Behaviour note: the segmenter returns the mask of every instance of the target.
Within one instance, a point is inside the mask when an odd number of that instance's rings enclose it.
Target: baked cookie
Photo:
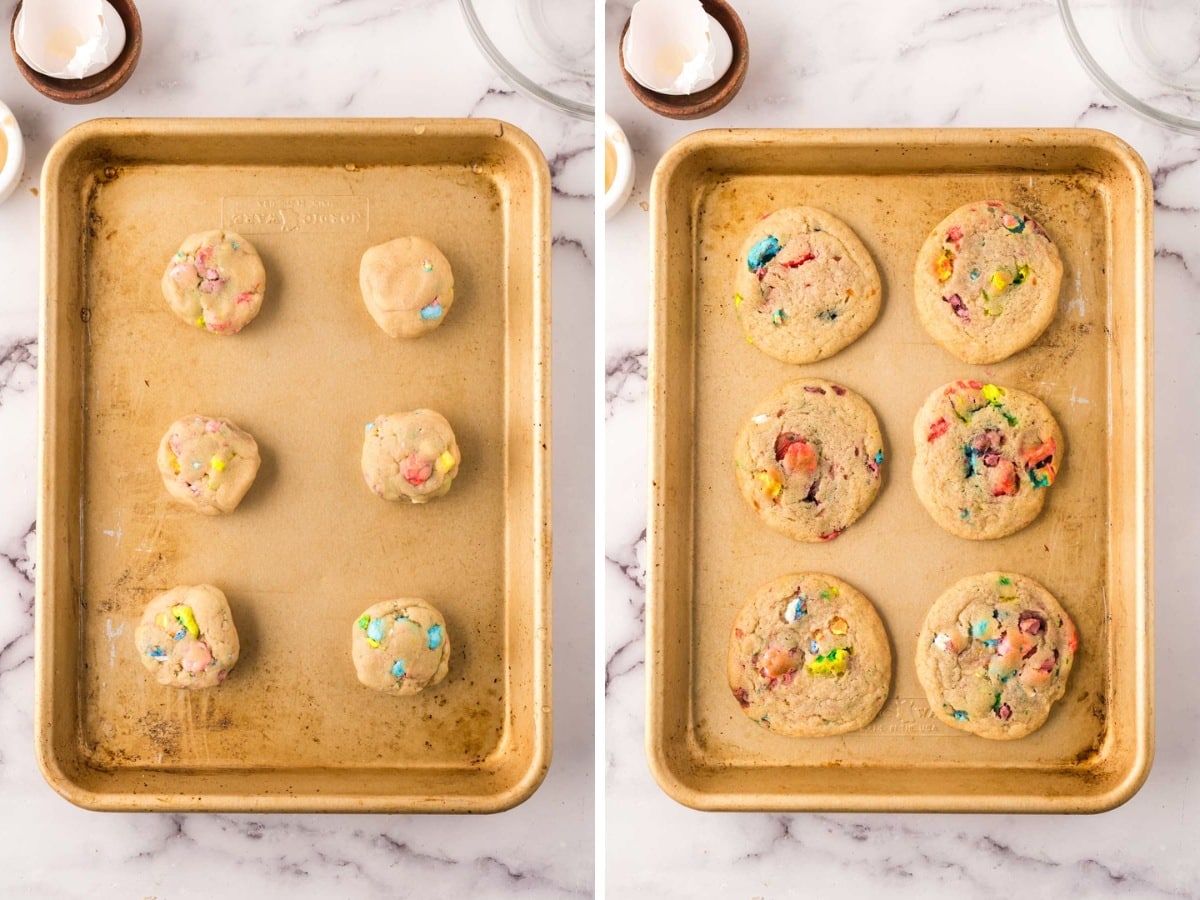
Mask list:
[[[235,232],[216,230],[190,235],[168,264],[162,280],[162,292],[172,311],[184,322],[217,334],[236,334],[258,315],[262,303],[266,280],[262,261],[252,244]]]
[[[234,511],[254,481],[261,462],[255,439],[228,419],[191,415],[175,421],[163,436],[157,452],[157,465],[166,490],[178,501],[205,515],[218,515]]]
[[[135,642],[140,660],[160,684],[191,689],[210,688],[223,682],[238,660],[239,641],[227,600],[222,591],[210,585],[176,587],[155,597],[147,606],[135,631]]]
[[[734,448],[734,472],[742,494],[766,524],[796,540],[810,542],[832,540],[866,511],[878,492],[884,455],[879,425],[871,408],[863,398],[843,386],[819,379],[800,379],[785,384],[758,404],[737,436]]]
[[[990,364],[1004,359],[1034,342],[1055,317],[1063,268],[1057,249],[1037,222],[1013,206],[996,201],[978,201],[957,209],[935,227],[918,254],[914,278],[915,299],[919,318],[930,336],[955,357],[967,363]]]
[[[935,521],[950,534],[977,540],[999,538],[1014,533],[1032,522],[1042,509],[1048,489],[1062,470],[1065,447],[1059,427],[1047,407],[1037,398],[1022,391],[972,380],[959,380],[934,389],[919,410],[914,423],[915,452],[912,477],[918,497]]]
[[[728,679],[734,696],[747,716],[774,733],[790,736],[835,735],[859,729],[874,720],[888,696],[891,680],[891,649],[882,623],[870,600],[845,582],[827,575],[807,573],[782,576],[757,589],[737,615],[731,635],[727,665]]]
[[[790,207],[772,213],[754,224],[738,257],[734,305],[749,342],[773,357],[789,363],[808,363],[831,356],[860,337],[876,319],[881,301],[881,280],[869,252],[849,226],[827,212],[809,207]]]
[[[377,495],[386,500],[406,499],[414,503],[423,503],[447,493],[458,471],[461,455],[449,422],[437,412],[425,409],[380,416],[366,425],[362,458],[362,469],[368,487]]]
[[[367,310],[382,330],[393,337],[418,337],[436,328],[442,323],[454,300],[454,278],[449,262],[434,244],[420,237],[401,237],[370,248],[362,256],[360,267],[360,287]]]
[[[370,688],[399,695],[415,694],[443,680],[449,671],[450,645],[444,617],[433,607],[422,599],[395,599],[373,604],[355,622],[352,629],[352,656],[360,683]]]
[[[942,594],[929,611],[917,643],[916,660],[918,676],[933,712],[944,723],[986,738],[1001,740],[1020,738],[1038,729],[1047,720],[1052,704],[1063,696],[1078,646],[1078,636],[1073,621],[1045,588],[1028,577],[1010,573],[993,572],[965,577]]]

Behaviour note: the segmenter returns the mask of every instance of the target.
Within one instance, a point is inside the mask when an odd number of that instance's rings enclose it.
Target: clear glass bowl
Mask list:
[[[1062,20],[1076,55],[1094,80],[1113,98],[1147,119],[1183,131],[1200,133],[1200,0],[1057,0]]]
[[[463,15],[476,43],[500,74],[515,88],[528,96],[563,112],[582,118],[593,118],[594,112],[595,77],[594,58],[594,24],[595,6],[592,0],[459,0]]]

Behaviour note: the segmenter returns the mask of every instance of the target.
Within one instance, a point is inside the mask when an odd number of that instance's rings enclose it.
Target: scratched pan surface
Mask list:
[[[653,183],[652,492],[650,514],[648,757],[661,786],[680,802],[704,809],[1000,811],[1096,812],[1120,804],[1140,787],[1152,760],[1150,284],[1152,259],[1150,180],[1141,159],[1115,137],[1093,131],[710,131],[691,135],[665,154]],[[749,592],[777,575],[804,570],[833,573],[864,591],[878,607],[894,646],[893,692],[875,723],[857,733],[820,739],[783,738],[745,717],[728,689],[724,668],[731,621]],[[1044,583],[1080,626],[1081,646],[1067,691],[1041,730],[1019,741],[992,742],[949,728],[932,717],[915,674],[915,641],[926,611],[943,590],[964,575],[998,569],[1022,572]],[[970,542],[942,532],[919,503],[911,482],[913,416],[929,390],[955,378],[978,378],[1028,390],[1045,400],[1063,429],[1067,451],[1064,467],[1037,522],[1005,540]],[[800,544],[763,526],[736,490],[731,461],[733,437],[752,406],[776,385],[801,375],[834,379],[863,394],[879,416],[887,454],[881,493],[866,515],[830,544]],[[911,293],[915,254],[934,225],[962,203],[988,198],[1009,200],[1041,221],[1060,249],[1065,269],[1058,316],[1032,348],[992,366],[963,365],[931,341],[917,321]],[[735,257],[749,225],[771,210],[799,203],[825,208],[854,227],[880,267],[885,295],[880,317],[862,339],[830,359],[800,367],[778,362],[746,343],[732,306]]]
[[[75,804],[101,809],[177,809],[484,812],[513,806],[537,788],[549,762],[548,175],[545,160],[528,136],[499,122],[440,120],[255,121],[109,120],[89,123],[68,133],[50,153],[43,179],[43,366],[36,729],[39,761],[49,782]],[[159,687],[138,661],[132,633],[146,602],[172,585],[212,582],[229,595],[243,650],[229,681],[206,693]],[[158,284],[167,260],[189,232],[220,226],[252,239],[266,264],[268,287],[261,315],[239,336],[224,338],[184,325],[166,309]],[[153,464],[158,439],[173,419],[194,411],[228,416],[256,436],[264,459],[257,481],[234,515],[208,519],[170,501]],[[396,596],[424,596],[444,611],[453,648],[445,682],[412,698],[387,697],[358,685],[350,655],[351,623],[370,603]],[[449,495],[424,507],[380,501],[364,486],[359,463],[364,424],[379,414],[421,406],[437,408],[453,423],[463,454],[462,471]],[[390,340],[367,315],[357,286],[358,259],[369,245],[415,233],[436,242],[454,266],[457,300],[444,326],[417,341]]]

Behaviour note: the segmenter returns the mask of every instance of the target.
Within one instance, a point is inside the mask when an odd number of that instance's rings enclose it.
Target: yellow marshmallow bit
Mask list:
[[[179,474],[181,470],[181,466],[177,457],[174,453],[170,453],[170,462],[172,469],[175,474]]]
[[[202,328],[205,327],[205,320],[202,314],[195,321],[195,325]]]
[[[439,473],[444,474],[449,471],[453,467],[455,463],[453,455],[447,450],[442,453],[436,460],[435,467]]]
[[[772,499],[777,498],[781,492],[783,484],[770,473],[765,471],[757,473],[756,479],[760,484],[764,492]]]
[[[997,270],[991,277],[991,283],[997,291],[1002,291],[1013,281],[1013,276],[1002,270]]]
[[[739,294],[735,292],[734,299],[734,303],[735,309],[740,308],[745,299]]]
[[[985,399],[990,403],[995,403],[999,402],[1001,398],[1005,396],[1004,389],[993,384],[984,384],[982,388],[982,393]]]
[[[187,631],[193,638],[198,637],[199,630],[191,607],[182,604],[171,607],[170,613]]]
[[[218,472],[224,471],[226,467],[225,461],[218,456],[213,456],[210,461],[210,468]]]

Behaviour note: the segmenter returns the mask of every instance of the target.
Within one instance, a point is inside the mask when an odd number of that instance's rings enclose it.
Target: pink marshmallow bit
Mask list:
[[[184,654],[182,661],[182,668],[191,673],[197,673],[202,671],[212,663],[213,659],[210,649],[205,642],[197,640],[191,642]]]

